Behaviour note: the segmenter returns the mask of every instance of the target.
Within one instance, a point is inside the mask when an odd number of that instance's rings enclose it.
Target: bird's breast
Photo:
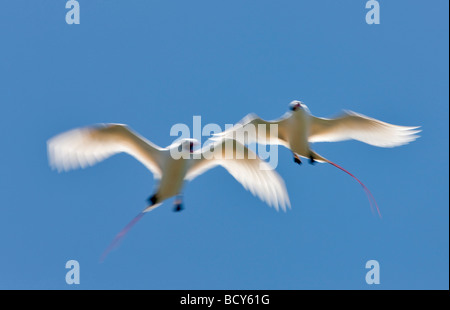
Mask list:
[[[295,116],[291,118],[288,127],[288,132],[290,149],[294,152],[302,156],[309,157],[309,145],[308,141],[309,123],[309,117],[304,113],[295,113]]]
[[[180,193],[183,185],[184,178],[186,174],[186,166],[187,160],[182,158],[178,159],[168,158],[165,165],[158,192],[158,195],[163,199],[169,198]]]

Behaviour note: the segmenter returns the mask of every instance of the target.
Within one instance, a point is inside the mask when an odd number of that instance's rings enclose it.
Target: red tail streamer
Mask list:
[[[351,173],[342,167],[337,164],[332,162],[328,160],[326,160],[328,163],[343,171],[352,177],[362,186],[368,197],[372,212],[374,212],[373,205],[374,204],[376,208],[378,214],[380,218],[382,217],[377,203],[374,197],[368,188],[357,178]]]
[[[101,262],[103,262],[108,254],[114,249],[118,246],[124,237],[129,231],[145,214],[144,212],[140,212],[137,216],[126,225],[116,236],[112,242],[108,247],[103,253],[100,259]]]

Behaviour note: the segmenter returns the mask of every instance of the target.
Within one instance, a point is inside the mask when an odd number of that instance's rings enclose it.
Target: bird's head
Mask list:
[[[305,111],[309,112],[309,110],[307,106],[302,102],[297,100],[293,100],[295,101],[290,102],[289,106],[290,110],[294,112],[299,111]]]
[[[186,152],[193,153],[194,151],[194,147],[200,144],[198,140],[194,139],[183,139],[180,141],[180,145],[181,151]]]

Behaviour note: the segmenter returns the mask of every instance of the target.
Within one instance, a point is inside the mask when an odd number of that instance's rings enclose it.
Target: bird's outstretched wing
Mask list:
[[[291,115],[291,113],[287,113],[279,119],[271,121],[267,121],[262,119],[255,114],[249,114],[240,121],[237,124],[221,133],[214,134],[213,140],[218,140],[219,142],[221,138],[234,139],[245,145],[253,143],[266,144],[272,144],[287,145],[286,130],[286,121]]]
[[[420,127],[410,127],[394,125],[387,123],[350,111],[345,111],[344,115],[337,118],[331,119],[311,117],[309,142],[333,142],[354,139],[376,146],[383,147],[393,147],[403,145],[413,141],[419,137],[415,134],[421,131],[416,128]]]
[[[193,159],[186,176],[185,180],[192,180],[197,176],[218,165],[222,166],[241,184],[254,195],[276,209],[280,207],[285,211],[287,207],[291,207],[287,191],[283,180],[273,168],[269,164],[262,160],[252,151],[242,144],[232,139],[222,139],[211,144],[196,152],[197,154],[201,155],[201,159]]]
[[[136,133],[131,130],[126,126],[121,124],[102,124],[96,126],[74,129],[58,135],[47,141],[49,162],[51,167],[57,169],[58,171],[75,169],[93,165],[115,154],[123,152],[127,153],[134,157],[142,163],[153,173],[155,178],[160,178],[162,162],[161,149]]]

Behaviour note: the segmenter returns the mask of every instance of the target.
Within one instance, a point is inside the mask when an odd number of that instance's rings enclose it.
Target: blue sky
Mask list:
[[[365,24],[365,1],[152,1],[81,1],[81,25],[65,24],[65,1],[14,1],[3,2],[0,12],[0,131],[2,140],[0,186],[1,230],[0,289],[449,289],[449,180],[448,1],[381,1],[381,25]],[[47,166],[46,139],[68,129],[103,122],[125,123],[158,145],[165,146],[173,141],[168,132],[174,123],[192,124],[192,116],[201,114],[203,123],[232,124],[252,111],[269,120],[281,116],[294,98],[304,101],[315,116],[334,116],[344,108],[400,125],[422,125],[421,138],[410,145],[391,149],[376,148],[356,141],[315,144],[313,149],[354,173],[371,189],[384,216],[381,220],[372,214],[365,194],[355,181],[330,165],[296,166],[288,149],[280,149],[278,171],[285,180],[293,208],[286,213],[274,211],[241,187],[222,167],[210,171],[185,186],[185,211],[174,214],[171,201],[144,217],[103,264],[98,263],[101,253],[122,227],[142,209],[154,186],[152,175],[128,155],[119,154],[89,169],[58,174]],[[65,284],[65,262],[72,259],[80,261],[80,286]],[[379,260],[381,285],[365,284],[366,260]]]

